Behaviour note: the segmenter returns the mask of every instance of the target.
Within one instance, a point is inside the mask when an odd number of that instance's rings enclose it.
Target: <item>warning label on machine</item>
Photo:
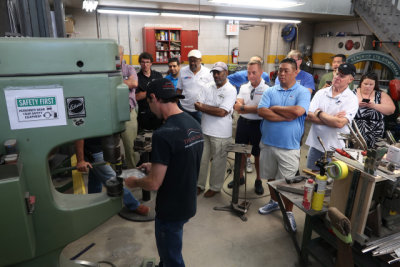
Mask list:
[[[23,98],[16,98],[16,102],[18,117],[18,121],[24,121],[45,120],[55,119],[58,117],[57,112],[57,104],[55,95],[48,97]]]
[[[59,85],[46,85],[44,86],[12,87],[8,87],[4,90],[10,126],[11,130],[22,129],[67,125],[63,91],[63,87]]]

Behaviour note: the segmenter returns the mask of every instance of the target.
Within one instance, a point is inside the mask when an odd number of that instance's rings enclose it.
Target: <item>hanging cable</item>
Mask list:
[[[201,9],[200,11],[201,7],[200,4],[200,0],[198,2],[198,11],[199,15],[198,20],[199,20],[198,27],[198,36],[200,36],[200,21]]]
[[[358,31],[358,35],[361,36],[359,26],[358,21],[357,19],[356,23]],[[361,45],[363,50],[365,50],[364,43],[364,41],[363,43],[360,37],[360,39]]]

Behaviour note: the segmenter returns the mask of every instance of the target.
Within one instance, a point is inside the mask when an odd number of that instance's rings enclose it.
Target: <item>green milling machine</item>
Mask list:
[[[105,193],[79,195],[59,193],[52,183],[48,161],[49,155],[55,147],[81,139],[98,136],[114,136],[124,130],[124,122],[130,119],[129,114],[128,88],[122,81],[117,43],[110,40],[59,39],[43,38],[0,38],[0,154],[15,153],[15,147],[8,147],[2,144],[16,141],[18,158],[0,166],[0,208],[2,215],[0,219],[0,266],[36,266],[40,267],[67,266],[80,266],[63,257],[61,251],[68,244],[92,230],[120,211],[122,204],[122,197],[110,197]],[[119,154],[111,148],[111,153],[105,153],[105,161],[112,161],[113,153]]]

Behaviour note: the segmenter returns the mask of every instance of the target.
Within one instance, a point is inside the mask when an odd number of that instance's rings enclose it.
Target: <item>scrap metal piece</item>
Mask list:
[[[388,138],[388,140],[392,145],[396,144],[396,141],[392,133],[390,133],[392,132],[388,130],[387,129],[386,134]]]
[[[356,122],[355,121],[354,119],[352,122],[352,126],[354,127],[355,137],[357,137],[361,143],[362,147],[363,150],[367,150],[368,148],[367,144],[358,127]],[[352,129],[349,130],[352,131]]]
[[[365,159],[364,170],[366,172],[370,174],[375,175],[377,169],[380,164],[380,162],[383,157],[387,151],[387,148],[379,147],[375,149],[368,149],[367,152],[367,158]]]

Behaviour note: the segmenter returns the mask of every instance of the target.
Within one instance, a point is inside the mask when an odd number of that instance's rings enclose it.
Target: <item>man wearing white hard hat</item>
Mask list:
[[[181,108],[186,112],[192,116],[201,124],[201,113],[195,109],[194,104],[198,99],[199,94],[206,86],[208,84],[213,81],[213,77],[211,74],[209,69],[201,65],[201,61],[202,55],[199,50],[191,50],[188,54],[189,66],[186,66],[181,69],[177,86],[177,93],[185,96],[185,98],[180,100]]]

